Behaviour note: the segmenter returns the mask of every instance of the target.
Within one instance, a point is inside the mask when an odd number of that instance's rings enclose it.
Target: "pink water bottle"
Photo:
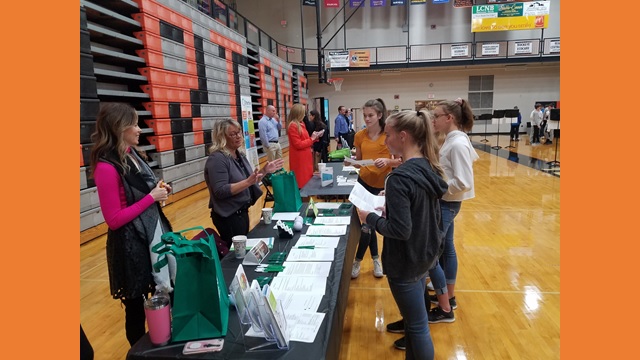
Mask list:
[[[157,346],[162,346],[168,344],[171,337],[171,326],[170,303],[169,297],[163,294],[161,295],[155,295],[145,301],[144,304],[145,313],[149,330],[149,334],[151,343]]]

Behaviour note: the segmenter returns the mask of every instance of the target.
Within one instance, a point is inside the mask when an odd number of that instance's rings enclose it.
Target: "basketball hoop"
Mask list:
[[[341,91],[341,84],[342,84],[344,79],[342,78],[331,78],[327,80],[327,83],[332,84],[334,85],[335,91]]]

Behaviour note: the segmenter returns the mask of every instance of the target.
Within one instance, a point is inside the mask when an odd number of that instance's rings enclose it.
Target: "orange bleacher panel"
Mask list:
[[[160,52],[162,52],[162,39],[160,36],[153,33],[149,31],[143,31],[139,31],[133,33],[135,37],[143,42],[145,48]]]
[[[166,7],[151,0],[135,0],[139,7],[143,12],[148,13],[171,24],[188,31],[192,33],[192,24],[191,20],[180,14]]]
[[[164,86],[156,85],[140,85],[140,87],[143,91],[149,95],[152,101],[173,102],[183,102],[187,103],[190,102],[190,90],[173,87]]]
[[[164,62],[162,53],[156,52],[152,50],[141,49],[135,50],[137,55],[145,60],[145,61],[148,66],[163,69],[164,67]]]
[[[237,107],[232,107],[230,110],[231,118],[236,119],[238,116],[238,112],[236,108]]]
[[[203,129],[203,119],[201,118],[192,118],[192,131],[196,132],[204,130]]]
[[[195,132],[194,133],[194,145],[199,145],[204,144],[204,132],[202,131],[197,131]]]
[[[197,76],[156,68],[146,67],[144,68],[137,68],[140,73],[148,78],[148,82],[152,84],[158,85],[184,88],[189,89],[198,89],[198,80]]]
[[[153,129],[155,135],[167,135],[172,133],[171,124],[171,119],[145,119],[144,121],[147,125],[149,127]]]
[[[145,13],[136,13],[132,15],[134,20],[138,21],[141,25],[143,30],[156,34],[160,35],[160,28],[159,21],[157,18]]]
[[[164,151],[173,150],[173,135],[154,135],[152,136],[146,136],[146,137],[150,144],[156,146],[156,151],[160,152]]]
[[[83,167],[84,165],[83,148],[82,144],[80,144],[80,167]]]
[[[145,109],[151,112],[154,118],[172,118],[191,117],[191,103],[179,103],[157,102],[144,102],[143,105]]]

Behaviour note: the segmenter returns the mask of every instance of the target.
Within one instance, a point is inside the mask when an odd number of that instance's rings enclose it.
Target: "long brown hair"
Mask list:
[[[379,119],[380,133],[384,132],[385,123],[388,113],[386,106],[383,100],[379,98],[375,99],[371,99],[364,104],[363,108],[370,107],[376,111],[377,115],[381,116]]]
[[[433,117],[426,109],[419,111],[406,110],[391,115],[385,120],[388,125],[391,121],[391,125],[397,132],[404,131],[411,135],[414,140],[419,147],[422,154],[430,163],[433,168],[440,176],[444,176],[444,172],[439,161],[439,146],[436,141],[432,127],[429,123],[433,121]]]
[[[443,110],[446,114],[451,114],[454,119],[454,123],[463,131],[467,132],[471,130],[473,126],[474,120],[473,112],[468,102],[469,101],[459,98],[455,100],[441,101],[435,106],[441,106]]]
[[[304,118],[306,111],[306,110],[303,104],[295,103],[291,109],[287,118],[287,129],[291,123],[294,122],[297,124],[299,134],[302,134],[300,122]]]
[[[123,103],[102,103],[96,121],[96,130],[91,136],[91,140],[94,144],[90,156],[90,165],[93,171],[100,160],[109,157],[109,160],[113,162],[124,171],[128,171],[129,167],[126,162],[127,146],[123,139],[123,133],[127,128],[138,125],[138,116],[136,111],[131,105]]]

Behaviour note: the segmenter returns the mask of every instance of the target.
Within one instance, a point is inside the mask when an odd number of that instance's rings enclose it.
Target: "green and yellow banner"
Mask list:
[[[476,5],[472,7],[472,32],[481,32],[502,31],[521,30],[540,29],[547,28],[550,5],[550,1],[533,1],[531,2],[519,3]]]

